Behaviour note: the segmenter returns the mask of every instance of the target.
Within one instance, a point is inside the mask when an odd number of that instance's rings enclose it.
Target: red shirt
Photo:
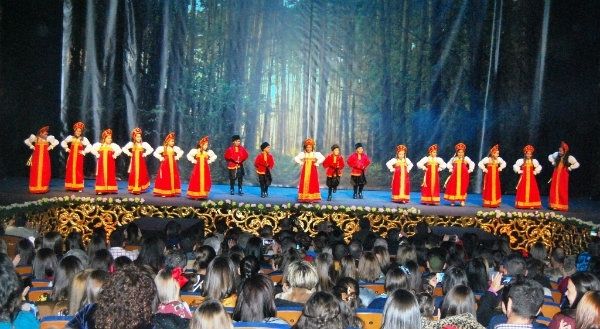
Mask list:
[[[259,174],[266,174],[267,169],[272,170],[274,166],[275,165],[273,156],[270,153],[262,152],[257,155],[255,159],[254,164],[256,168],[256,172]]]
[[[237,169],[248,157],[248,153],[244,147],[240,145],[241,146],[230,146],[225,152],[224,157],[227,162],[227,169]]]
[[[354,153],[348,157],[348,166],[352,168],[351,173],[352,176],[361,176],[366,169],[370,164],[371,162],[367,155],[364,153],[359,155],[358,153]]]
[[[345,166],[343,157],[340,155],[333,155],[333,153],[330,153],[325,159],[323,163],[323,165],[325,168],[327,177],[337,176],[341,176],[342,175],[342,171],[344,167]]]

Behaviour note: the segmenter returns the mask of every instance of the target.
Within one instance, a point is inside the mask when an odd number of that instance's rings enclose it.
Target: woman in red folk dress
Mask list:
[[[340,150],[339,145],[335,144],[331,148],[331,152],[325,159],[323,163],[326,173],[327,178],[326,183],[328,187],[328,192],[327,201],[332,201],[332,193],[336,193],[337,191],[344,166],[344,159],[340,154]]]
[[[275,163],[274,159],[270,151],[271,148],[269,142],[263,142],[260,147],[261,151],[255,158],[254,164],[258,178],[261,191],[261,198],[265,198],[268,197],[268,189],[272,181],[272,177],[271,172],[274,167]]]
[[[300,176],[298,192],[298,201],[307,203],[314,202],[319,202],[321,198],[317,166],[318,167],[324,160],[324,156],[319,152],[314,152],[315,142],[310,137],[303,142],[304,151],[299,153],[294,159],[296,163],[302,165],[300,172]]]
[[[191,174],[187,193],[187,197],[191,199],[207,199],[212,186],[210,169],[209,165],[217,159],[217,155],[213,151],[208,149],[209,145],[209,137],[205,136],[200,139],[197,145],[197,147],[189,151],[186,158],[195,165],[194,166]]]
[[[450,159],[446,165],[447,168],[451,174],[448,179],[445,188],[444,199],[450,202],[453,207],[457,203],[464,207],[470,180],[470,175],[473,171],[475,167],[475,163],[467,156],[465,156],[466,146],[464,143],[459,143],[455,145],[455,155]]]
[[[499,147],[498,143],[490,149],[488,157],[483,158],[478,164],[478,167],[484,172],[482,195],[483,203],[483,207],[492,208],[499,207],[502,201],[501,183],[500,178],[500,173],[507,165],[505,161],[500,156]]]
[[[159,170],[155,180],[153,195],[164,197],[170,197],[179,196],[181,193],[181,187],[180,178],[177,161],[183,156],[184,152],[179,147],[175,146],[175,133],[171,132],[166,137],[162,146],[157,147],[153,154],[157,158],[160,160]]]
[[[570,155],[570,149],[567,143],[561,142],[558,152],[549,155],[548,159],[554,168],[553,174],[551,179],[551,183],[549,195],[549,208],[560,211],[568,211],[568,206],[569,174],[573,169],[577,169],[580,165],[574,157]]]
[[[363,199],[363,189],[367,182],[366,179],[366,171],[371,162],[368,156],[364,153],[364,149],[362,143],[355,143],[355,152],[349,156],[347,161],[348,165],[351,169],[351,181],[353,185],[353,199]]]
[[[91,153],[97,157],[96,181],[95,192],[98,194],[109,194],[118,192],[118,187],[116,181],[116,167],[115,160],[122,152],[121,148],[116,144],[112,142],[112,129],[107,129],[102,132],[101,138],[101,142],[95,143],[92,147]]]
[[[54,137],[48,134],[49,130],[49,126],[46,126],[39,129],[37,135],[32,135],[23,142],[34,152],[27,163],[30,167],[29,188],[29,193],[40,194],[49,192],[49,187],[51,176],[51,165],[49,151],[56,147],[59,143]]]
[[[537,182],[535,176],[541,172],[542,168],[538,161],[532,158],[532,155],[534,151],[534,147],[530,145],[524,146],[524,158],[518,159],[513,166],[513,170],[520,176],[516,189],[516,194],[515,207],[522,209],[537,209],[541,208],[541,204],[540,195]]]
[[[410,199],[410,194],[411,190],[409,173],[413,166],[413,163],[406,157],[407,147],[404,145],[398,145],[396,148],[396,157],[392,158],[386,163],[386,167],[393,173],[391,187],[392,191],[391,196],[393,202],[408,203]]]
[[[125,145],[122,150],[125,154],[131,158],[128,170],[129,175],[128,184],[128,191],[133,194],[140,194],[146,192],[150,185],[150,180],[147,168],[146,157],[153,153],[153,148],[147,143],[142,141],[142,137],[143,131],[139,128],[134,128],[131,135],[132,140]]]
[[[442,158],[436,156],[438,148],[437,143],[428,148],[428,156],[422,158],[417,164],[418,168],[425,171],[421,188],[421,203],[429,205],[439,205],[440,199],[440,193],[439,172],[445,169],[446,165]]]
[[[82,122],[76,122],[73,126],[73,134],[66,137],[61,143],[61,145],[65,151],[69,154],[67,159],[65,177],[65,189],[69,191],[74,191],[81,192],[84,188],[84,162],[85,154],[91,151],[91,145],[89,141],[86,137],[82,136],[85,126]]]

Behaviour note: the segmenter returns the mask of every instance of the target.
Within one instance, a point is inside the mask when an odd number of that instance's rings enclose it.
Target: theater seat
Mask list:
[[[560,305],[555,303],[548,302],[544,302],[542,306],[541,312],[544,317],[553,318],[555,314],[559,313],[561,311],[560,309]]]
[[[40,329],[61,329],[65,328],[66,324],[74,317],[70,316],[45,316],[47,317],[43,317],[40,323]]]
[[[538,316],[535,321],[537,323],[542,324],[546,326],[550,326],[549,325],[552,319],[547,317],[542,316]]]
[[[367,288],[373,291],[377,294],[380,295],[384,293],[385,291],[385,286],[382,284],[361,284],[360,287]]]
[[[276,317],[285,320],[288,324],[292,326],[296,324],[298,320],[302,313],[302,308],[296,307],[278,307],[277,310]]]
[[[34,287],[29,290],[27,297],[29,301],[33,302],[44,301],[48,299],[48,298],[52,293],[52,288],[50,287]]]
[[[31,276],[33,273],[32,266],[18,266],[15,268],[15,272],[22,277]]]
[[[182,301],[186,302],[190,307],[196,308],[206,299],[199,293],[191,293],[187,292],[189,293],[181,293],[180,297]]]
[[[370,309],[357,309],[356,316],[362,320],[364,324],[363,329],[380,329],[383,323],[383,315],[380,310]]]

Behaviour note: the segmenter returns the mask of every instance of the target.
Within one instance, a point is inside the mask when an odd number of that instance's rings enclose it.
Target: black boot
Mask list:
[[[330,188],[329,187],[328,192],[327,201],[331,201],[332,199],[332,190],[334,189]]]
[[[264,187],[261,187],[261,198],[265,198],[265,196]]]
[[[242,183],[240,182],[238,182],[238,193],[239,195],[243,195],[244,194],[242,190]]]
[[[265,197],[268,197],[268,188],[270,187],[266,186],[265,187],[264,189]]]
[[[353,199],[357,199],[357,194],[358,186],[354,186],[353,189],[354,193],[353,194]]]
[[[230,194],[233,195],[234,195],[234,181],[231,181],[230,184]]]
[[[362,195],[363,187],[364,186],[359,186],[358,198],[361,199],[363,199],[363,193]]]

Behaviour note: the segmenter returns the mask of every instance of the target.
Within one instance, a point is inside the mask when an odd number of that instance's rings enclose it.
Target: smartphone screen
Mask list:
[[[445,273],[441,272],[437,273],[436,274],[436,278],[438,283],[442,283],[444,279]]]

